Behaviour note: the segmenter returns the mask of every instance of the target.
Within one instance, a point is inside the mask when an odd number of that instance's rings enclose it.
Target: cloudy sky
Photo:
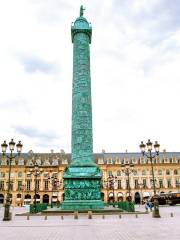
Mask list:
[[[71,24],[79,14],[79,8],[82,3],[86,7],[85,16],[92,24],[93,30],[91,49],[91,69],[92,85],[93,119],[94,152],[100,152],[104,149],[108,152],[139,151],[139,144],[141,140],[151,139],[160,141],[161,148],[170,151],[180,151],[180,113],[179,109],[180,97],[180,7],[179,0],[94,0],[88,1],[80,0],[7,0],[0,2],[0,125],[0,142],[5,139],[9,141],[12,137],[16,140],[22,140],[25,153],[31,149],[35,152],[49,152],[53,148],[57,153],[61,148],[70,153],[71,137],[72,46],[70,31]]]

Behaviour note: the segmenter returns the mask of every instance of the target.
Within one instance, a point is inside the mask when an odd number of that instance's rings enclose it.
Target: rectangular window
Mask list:
[[[126,189],[129,189],[129,182],[130,181],[126,180]]]
[[[0,190],[3,191],[4,189],[4,181],[0,181]]]
[[[121,180],[118,180],[118,189],[121,189],[122,188],[121,184]]]
[[[138,179],[135,179],[134,184],[135,182],[135,189],[138,189],[139,188]]]
[[[26,182],[26,190],[29,191],[30,191],[31,187],[31,182],[32,181],[28,180]]]
[[[45,180],[45,191],[48,191],[48,182],[49,184],[48,180]]]
[[[158,163],[160,163],[160,158],[158,156],[156,159],[157,164]]]
[[[10,185],[9,188],[11,192],[13,189],[13,181],[10,181]],[[8,188],[8,181],[7,183],[7,190]]]
[[[4,178],[5,176],[5,172],[0,172],[0,178]]]
[[[117,170],[117,176],[121,176],[121,171],[119,170]]]
[[[52,186],[53,190],[57,190],[58,186],[58,180],[57,179],[52,181]],[[113,183],[114,185],[114,182]]]
[[[112,176],[112,171],[108,171],[108,176]]]
[[[27,175],[27,178],[29,178],[31,177],[31,173],[27,173],[26,177]]]
[[[140,158],[142,159],[140,160],[141,164],[144,164],[145,162],[144,158]]]
[[[162,188],[163,188],[163,180],[161,178],[159,181],[159,187]]]
[[[108,159],[108,164],[112,164],[112,159]]]
[[[52,175],[52,177],[57,178],[58,176],[57,172],[54,172]]]
[[[22,190],[22,181],[18,181],[18,191]]]
[[[172,187],[171,183],[171,179],[168,179],[167,182],[168,188],[171,188]]]
[[[18,178],[22,178],[22,172],[18,172]]]
[[[147,188],[147,186],[146,179],[143,179],[143,188]]]
[[[49,177],[49,173],[47,172],[44,173],[44,178],[48,178]]]
[[[39,190],[40,184],[40,180],[35,180],[35,184],[36,190]]]

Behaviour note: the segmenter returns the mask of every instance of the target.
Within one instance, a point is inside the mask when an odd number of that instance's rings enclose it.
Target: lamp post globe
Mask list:
[[[160,145],[156,140],[154,146],[153,144],[150,140],[149,138],[148,141],[145,146],[142,140],[141,143],[139,146],[143,155],[144,156],[145,156],[150,160],[152,175],[153,179],[152,179],[154,195],[153,197],[154,207],[152,216],[155,218],[160,218],[159,207],[158,197],[156,193],[156,187],[154,173],[153,163],[153,159],[157,157],[159,155],[159,151]],[[152,153],[153,145],[155,151],[156,152]],[[147,150],[146,152],[146,148],[147,146]]]
[[[17,154],[13,154],[14,149],[16,144],[12,138],[10,142],[9,141],[9,146],[10,154],[6,153],[8,146],[8,145],[5,140],[1,145],[3,156],[5,156],[8,160],[9,164],[8,179],[8,185],[7,189],[6,200],[4,208],[4,216],[3,221],[10,221],[12,217],[12,215],[10,211],[11,199],[10,193],[11,185],[11,168],[12,160],[19,156],[22,150],[22,145],[20,140],[18,144],[17,145]]]

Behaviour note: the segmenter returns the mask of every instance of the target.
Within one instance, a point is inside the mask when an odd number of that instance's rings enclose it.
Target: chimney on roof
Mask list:
[[[65,152],[62,148],[60,151],[61,154],[65,154]]]
[[[128,151],[126,148],[125,152],[127,153]]]
[[[55,150],[51,149],[51,153],[54,153],[54,151]]]
[[[166,149],[163,149],[163,152],[166,153]]]
[[[102,153],[104,154],[105,153],[105,149],[102,149]]]

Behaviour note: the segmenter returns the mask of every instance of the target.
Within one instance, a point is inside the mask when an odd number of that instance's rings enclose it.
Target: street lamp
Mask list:
[[[138,183],[139,188],[140,186],[141,196],[141,204],[143,204],[143,198],[142,189],[144,185],[143,183]]]
[[[23,145],[21,143],[21,141],[20,141],[16,144],[13,140],[12,138],[10,142],[9,141],[9,146],[10,154],[8,154],[6,153],[8,145],[5,140],[1,145],[3,155],[2,153],[2,155],[8,158],[9,171],[8,176],[8,186],[6,200],[4,211],[4,216],[3,221],[7,221],[11,220],[10,205],[10,197],[11,179],[11,168],[12,160],[19,156],[22,150]],[[13,153],[15,146],[16,145],[17,150],[17,154],[13,154]]]
[[[39,169],[39,166],[36,162],[31,170],[30,168],[30,174],[33,175],[34,175],[34,185],[35,183],[34,194],[35,194],[34,197],[34,208],[36,214],[37,211],[37,194],[39,189],[37,187],[37,179],[39,175],[41,172]]]
[[[24,202],[24,194],[25,186],[26,185],[22,184],[19,189],[20,190],[22,194],[21,195],[21,208],[23,206]]]
[[[129,163],[125,163],[127,164],[122,164],[122,168],[123,168],[122,170],[128,178],[128,191],[129,197],[128,195],[129,209],[130,209],[132,199],[131,194],[130,179],[130,175],[134,170],[133,171],[134,165],[135,164]]]
[[[154,205],[153,215],[151,215],[155,218],[160,218],[159,207],[158,197],[156,193],[156,187],[154,174],[153,163],[153,159],[157,156],[159,155],[159,151],[160,145],[157,141],[155,141],[154,148],[155,152],[154,154],[152,153],[153,143],[152,143],[149,138],[148,141],[145,146],[142,140],[141,143],[139,146],[141,150],[143,156],[145,156],[149,159],[150,159],[152,175],[153,179],[152,179],[154,195],[153,197]],[[147,153],[146,150],[146,146],[147,148]]]
[[[51,208],[53,208],[53,192],[55,189],[56,191],[59,184],[59,179],[58,181],[57,177],[51,176],[53,177],[48,177],[48,179],[51,185]]]
[[[114,190],[116,179],[117,177],[111,174],[112,175],[109,175],[108,179],[107,177],[108,188],[112,190],[113,190],[113,207],[115,207],[115,201]]]

